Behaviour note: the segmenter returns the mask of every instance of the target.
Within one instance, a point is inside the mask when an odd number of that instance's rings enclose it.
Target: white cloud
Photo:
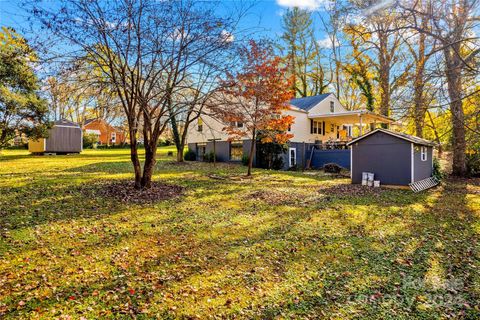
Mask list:
[[[333,47],[332,42],[332,40],[327,36],[323,39],[317,40],[317,42],[321,49],[322,48],[327,48],[329,49]],[[340,44],[337,38],[335,41],[336,46],[339,46]]]
[[[329,0],[276,0],[277,4],[280,6],[289,8],[296,7],[303,9],[312,10],[316,10],[321,6],[325,4]]]
[[[233,42],[234,40],[234,35],[226,30],[222,30],[220,35],[221,39],[228,43],[229,42]]]
[[[367,8],[363,11],[363,15],[368,16],[375,13],[379,12],[385,9],[387,9],[394,5],[394,0],[382,0],[384,1],[380,1],[373,5]]]

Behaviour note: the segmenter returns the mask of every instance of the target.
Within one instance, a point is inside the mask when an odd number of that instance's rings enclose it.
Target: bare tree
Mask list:
[[[370,51],[373,57],[373,65],[376,70],[377,78],[379,89],[379,113],[386,116],[390,116],[392,104],[392,97],[405,81],[408,75],[411,65],[405,65],[402,53],[403,38],[400,32],[405,32],[400,27],[403,23],[394,8],[390,6],[384,7],[379,7],[376,1],[353,1],[355,9],[360,10],[361,21],[357,21],[349,26],[349,29],[362,39],[364,46],[364,50]]]
[[[135,174],[135,189],[150,188],[155,164],[158,140],[172,117],[170,105],[177,86],[183,82],[188,69],[194,66],[222,41],[222,32],[225,32],[226,20],[217,17],[211,4],[188,1],[122,0],[110,1],[62,0],[57,2],[54,11],[44,6],[33,3],[32,11],[45,28],[69,43],[72,49],[69,53],[73,57],[83,56],[92,65],[101,70],[101,78],[114,89],[122,106],[129,130],[131,158]],[[143,170],[139,159],[137,137],[141,127],[143,136],[145,153]]]
[[[469,48],[469,44],[478,39],[470,34],[474,24],[479,19],[477,11],[479,0],[459,0],[449,1],[445,0],[435,1],[426,0],[426,5],[419,6],[417,0],[410,2],[402,6],[405,11],[414,17],[413,24],[408,26],[421,33],[427,35],[438,41],[440,45],[437,51],[443,53],[444,63],[444,72],[447,86],[452,123],[453,164],[452,169],[454,175],[462,176],[466,175],[466,131],[464,106],[463,106],[465,78],[469,72],[478,74],[478,68],[472,64],[480,52],[480,48]],[[421,23],[425,18],[430,23],[426,25]]]

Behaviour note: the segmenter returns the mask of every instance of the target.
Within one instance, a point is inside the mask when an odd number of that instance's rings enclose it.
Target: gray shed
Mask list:
[[[376,129],[346,144],[351,148],[351,177],[352,183],[357,184],[362,182],[362,172],[370,172],[375,174],[374,179],[385,185],[406,185],[432,176],[433,164],[433,151],[434,143],[417,137],[384,129]]]
[[[83,146],[83,137],[82,130],[78,124],[67,120],[60,120],[55,122],[54,121],[52,128],[48,132],[48,137],[35,140],[29,140],[29,151],[32,153],[81,153]]]

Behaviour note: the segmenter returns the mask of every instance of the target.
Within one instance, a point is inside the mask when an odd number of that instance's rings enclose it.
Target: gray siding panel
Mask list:
[[[373,172],[375,175],[375,180],[380,180],[381,184],[394,185],[409,185],[411,178],[411,143],[402,139],[380,132],[379,132],[352,145],[352,183],[361,183],[362,176],[362,172]]]
[[[243,154],[247,156],[250,154],[250,151],[252,140],[243,140]],[[253,166],[257,165],[256,164],[256,149],[254,149],[253,156]]]
[[[421,157],[421,146],[419,145],[415,145],[414,160],[414,181],[418,181],[431,177],[432,173],[432,166],[433,148],[431,147],[427,147],[427,160],[422,162]]]
[[[220,162],[229,161],[230,155],[230,142],[226,141],[215,141],[216,160]],[[213,141],[209,141],[206,145],[206,153],[214,152],[214,148]]]
[[[82,151],[82,130],[78,127],[65,127],[55,126],[49,130],[49,135],[46,141],[46,152],[66,152],[64,153],[72,152],[74,153]]]

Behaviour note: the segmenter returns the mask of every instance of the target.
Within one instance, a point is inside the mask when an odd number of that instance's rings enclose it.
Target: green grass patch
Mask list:
[[[282,172],[255,169],[252,179],[244,179],[245,167],[230,164],[190,162],[177,164],[174,156],[167,156],[172,147],[160,148],[154,180],[184,187],[184,194],[179,197],[143,205],[119,202],[84,190],[103,182],[133,178],[128,149],[86,150],[80,155],[56,156],[32,156],[23,150],[6,150],[0,156],[0,318],[45,319],[55,318],[92,319],[108,318],[173,319],[239,318],[246,319],[413,319],[480,318],[480,268],[479,251],[480,179],[448,181],[435,189],[418,194],[405,190],[382,189],[373,191],[351,186],[348,179],[334,177],[317,172]]]

